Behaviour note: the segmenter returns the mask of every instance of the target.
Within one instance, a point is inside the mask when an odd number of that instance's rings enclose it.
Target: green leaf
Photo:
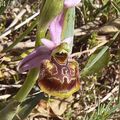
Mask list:
[[[64,10],[65,15],[63,27],[62,34],[62,40],[64,40],[66,38],[73,37],[74,35],[74,29],[75,15],[75,8],[71,8],[67,9],[65,12]],[[73,44],[73,40],[70,45],[70,50],[72,53]]]
[[[108,10],[111,4],[110,0],[109,2],[108,0],[107,3],[100,8],[98,8],[95,12],[93,16],[94,16],[95,19],[96,17],[97,16],[101,13],[105,11],[107,8]]]
[[[101,70],[108,64],[110,56],[109,49],[109,47],[107,46],[105,46],[95,51],[90,57],[84,69],[82,70],[81,75],[82,76],[90,75],[96,73],[100,72],[100,70]]]
[[[112,1],[112,4],[114,8],[115,8],[118,13],[120,13],[120,11],[119,2],[117,5],[117,2]]]
[[[22,120],[26,118],[32,110],[38,103],[41,99],[47,99],[44,95],[44,93],[40,93],[36,94],[36,95],[31,97],[27,99],[20,105],[19,110],[19,111],[13,119],[13,120],[17,120],[21,119]]]
[[[62,33],[62,39],[64,39],[74,35],[74,28],[75,14],[75,8],[70,8],[65,12],[67,13],[63,12],[65,13],[64,23]]]
[[[117,104],[113,106],[112,103],[113,105],[113,100],[111,100],[107,105],[103,104],[99,105],[97,110],[94,111],[90,117],[90,118],[84,120],[108,120],[111,116],[111,115],[117,111],[119,108],[120,110],[120,103]]]
[[[13,117],[16,113],[18,109],[20,102],[19,102],[15,100],[11,100],[7,105],[7,107],[3,108],[0,112],[0,120],[12,120]],[[7,113],[7,114],[6,115],[6,113]]]

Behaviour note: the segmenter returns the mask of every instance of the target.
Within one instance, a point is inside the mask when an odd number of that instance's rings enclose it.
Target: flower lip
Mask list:
[[[41,66],[41,68],[42,74],[41,72],[40,77],[38,81],[38,84],[42,91],[50,95],[55,96],[59,98],[66,98],[70,96],[74,93],[80,89],[80,84],[79,71],[79,67],[77,61],[73,60],[68,60],[68,64],[65,65],[55,64],[55,61],[51,60],[47,60],[49,61],[44,61],[44,66]]]

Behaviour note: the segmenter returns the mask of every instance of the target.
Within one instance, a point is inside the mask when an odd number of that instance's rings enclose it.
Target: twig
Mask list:
[[[9,88],[13,87],[15,88],[19,88],[23,85],[17,84],[19,85],[8,85],[0,84],[0,88]]]
[[[0,88],[0,92],[1,91],[5,90],[5,88]]]
[[[80,36],[88,34],[93,34],[91,33],[96,32],[102,34],[112,33],[113,31],[113,33],[119,31],[120,27],[120,17],[117,18],[110,22],[106,24],[101,27],[99,27],[101,23],[100,20],[96,20],[92,22],[88,22],[87,24],[82,26],[79,28],[75,29],[74,33],[76,37],[77,36]]]
[[[74,32],[75,36],[79,36],[89,34],[87,33],[91,34],[94,30],[95,32],[101,23],[99,20],[94,20],[96,21],[90,22],[84,25],[79,28],[75,29]]]
[[[89,56],[93,53],[100,47],[106,44],[108,42],[104,40],[104,41],[99,44],[93,48],[91,49],[80,52],[73,53],[71,56],[72,57],[80,57],[82,54],[89,53]]]
[[[15,25],[17,24],[17,23],[26,12],[26,9],[22,9],[19,14],[18,14],[10,25],[10,26],[7,27],[9,28],[6,28],[5,33],[7,31]]]
[[[33,15],[27,19],[23,22],[14,27],[14,28],[7,31],[0,36],[0,39],[4,38],[6,36],[12,32],[18,29],[24,25],[29,22],[34,18],[39,15],[40,11],[37,12]]]
[[[0,96],[0,100],[4,100],[11,96],[10,94],[5,94],[7,95],[2,95]]]
[[[118,91],[119,87],[117,85],[113,90],[104,97],[100,102],[101,103],[105,102],[106,100],[110,98],[113,94],[114,93]],[[86,110],[86,113],[89,113],[95,110],[99,105],[100,104],[96,104],[96,105],[88,110]]]
[[[35,41],[33,41],[33,42],[29,40],[30,41],[22,42],[18,43],[12,50],[21,49],[28,48],[26,49],[30,48],[33,48],[35,45]],[[1,50],[0,48],[0,52],[4,50],[5,47],[6,49],[6,47],[11,45],[13,43],[11,42],[5,44],[3,43],[1,43],[0,46]],[[1,58],[1,57],[0,56],[0,58]]]
[[[85,51],[73,53],[71,56],[72,57],[79,57],[83,54],[88,53],[90,53],[91,50],[83,50]]]

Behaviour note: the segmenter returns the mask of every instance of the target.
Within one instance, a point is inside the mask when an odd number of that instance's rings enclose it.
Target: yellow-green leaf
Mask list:
[[[84,69],[83,70],[82,69],[81,76],[85,76],[90,75],[96,73],[97,73],[106,66],[107,66],[107,65],[109,61],[110,56],[109,51],[109,47],[107,46],[105,46],[95,51],[90,57]]]

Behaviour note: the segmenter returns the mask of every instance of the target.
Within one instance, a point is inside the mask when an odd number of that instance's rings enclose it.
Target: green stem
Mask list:
[[[31,90],[35,83],[38,78],[39,74],[39,69],[35,68],[33,68],[33,69],[29,71],[28,75],[23,85],[22,84],[22,88],[19,90],[14,99],[20,102],[23,102],[26,97]]]
[[[47,29],[41,28],[38,26],[36,35],[36,39],[35,46],[37,47],[41,45],[42,43],[41,42],[41,38],[44,38],[46,33]]]
[[[39,16],[37,31],[36,42],[36,47],[40,45],[41,45],[41,43],[40,39],[46,36],[45,35],[45,34],[49,25],[50,22],[59,14],[60,14],[63,9],[63,6],[64,0],[50,0],[46,1],[43,1],[43,5],[42,8],[43,8],[40,15]]]

